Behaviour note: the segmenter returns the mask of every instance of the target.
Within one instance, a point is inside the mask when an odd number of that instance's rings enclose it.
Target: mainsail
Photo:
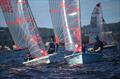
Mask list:
[[[105,36],[104,31],[103,25],[105,24],[105,19],[104,21],[103,14],[101,4],[102,3],[98,3],[98,5],[97,3],[92,13],[91,17],[91,21],[90,25],[91,23],[91,28],[92,28],[89,34],[90,38],[90,42],[93,42],[94,40],[94,36],[98,35],[99,36],[101,40],[105,42],[106,40]]]
[[[40,36],[38,31],[37,26],[35,22],[34,18],[30,9],[30,7],[27,0],[1,0],[0,3],[0,5],[2,9],[6,22],[6,24],[7,24],[11,34],[12,34],[12,36],[15,42],[19,48],[28,48],[28,51],[29,49],[31,55],[36,58],[39,57],[47,55],[47,51],[46,53],[45,48]]]
[[[64,34],[63,36],[64,32],[63,34],[62,21],[62,16],[61,18],[62,14],[60,12],[61,8],[60,10],[60,1],[62,0],[49,0],[49,10],[51,17],[52,22],[54,30],[56,42],[56,43],[60,44],[58,43],[64,43]]]
[[[22,43],[23,39],[24,38],[20,38],[23,36],[24,36],[24,35],[21,29],[17,23],[18,21],[18,19],[16,19],[16,10],[15,10],[17,6],[17,4],[14,4],[18,2],[15,0],[1,0],[0,3],[1,8],[3,12],[3,14],[5,18],[6,24],[10,27],[8,27],[11,32],[12,36],[14,39],[13,39],[15,42],[18,49],[21,48],[25,48],[26,47],[24,43]],[[19,34],[16,34],[17,33]]]
[[[60,17],[60,20],[59,18],[55,18],[56,17],[52,14],[54,13],[51,13],[52,17],[51,15],[52,19],[53,17],[52,22],[55,23],[56,21],[54,19],[58,19],[58,20],[61,24],[60,28],[61,28],[63,32],[62,32],[64,37],[65,47],[66,50],[68,51],[72,51],[81,52],[81,45],[82,47],[81,42],[81,37],[80,22],[80,1],[78,0],[52,0],[52,1],[50,0],[50,1],[53,6],[54,4],[56,8],[56,6],[59,7],[55,9],[55,13],[57,11],[58,14],[55,15]],[[56,23],[56,25],[54,24],[52,25],[57,27],[56,28],[55,30],[59,28],[59,26],[58,28]],[[56,32],[58,32],[57,30]]]

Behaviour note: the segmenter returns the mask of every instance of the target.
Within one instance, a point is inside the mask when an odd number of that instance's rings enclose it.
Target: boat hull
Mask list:
[[[35,65],[44,64],[48,64],[52,61],[48,58],[55,56],[53,55],[56,55],[56,53],[52,53],[54,54],[49,54],[49,55],[37,58],[24,62],[22,63],[25,65]]]
[[[23,64],[28,66],[33,65],[45,64],[49,64],[50,62],[49,58],[47,58],[41,59],[37,58],[32,60],[24,62],[23,63]]]
[[[65,57],[66,62],[70,65],[84,64],[93,63],[97,61],[100,61],[102,57],[102,55],[97,53],[85,53],[83,54],[76,54],[70,55]]]

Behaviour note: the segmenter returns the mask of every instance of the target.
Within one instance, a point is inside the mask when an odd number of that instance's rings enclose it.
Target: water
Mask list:
[[[65,62],[57,63],[58,64],[54,63],[53,63],[45,65],[45,64],[34,66],[26,66],[19,63],[14,62],[10,61],[8,63],[4,62],[6,63],[1,63],[0,66],[0,79],[120,79],[120,52],[115,49],[107,49],[102,52],[104,53],[103,55],[104,59],[99,62],[97,62],[89,64],[80,65],[72,66],[68,66]],[[3,60],[5,61],[12,58],[13,57],[9,57],[6,59]],[[4,53],[3,51],[2,53]]]

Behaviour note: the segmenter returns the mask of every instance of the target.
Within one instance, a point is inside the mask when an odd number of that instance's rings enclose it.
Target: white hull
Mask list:
[[[65,59],[68,64],[71,65],[83,64],[92,63],[98,61],[100,61],[102,57],[102,55],[97,53],[90,53],[84,54],[86,53],[82,54],[79,54],[66,56]]]
[[[50,57],[57,54],[55,53],[51,54],[50,54],[46,56],[33,59],[29,61],[23,62],[23,64],[28,65],[32,65],[45,64],[49,64],[50,62],[49,57]]]

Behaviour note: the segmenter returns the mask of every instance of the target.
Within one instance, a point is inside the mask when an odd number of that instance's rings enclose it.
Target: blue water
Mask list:
[[[107,50],[104,50],[103,53],[104,60],[99,61],[101,62],[96,62],[94,63],[81,65],[73,66],[72,67],[68,66],[65,62],[57,63],[53,63],[45,65],[45,64],[34,66],[25,66],[21,64],[16,62],[15,60],[9,61],[6,60],[9,60],[14,59],[12,55],[5,52],[1,52],[5,54],[4,55],[0,53],[0,57],[2,57],[2,61],[5,61],[4,63],[0,63],[0,79],[120,79],[120,52],[115,49],[111,49]],[[18,51],[19,54],[25,52],[23,51]],[[4,59],[5,56],[7,56],[8,57]],[[20,60],[19,57],[18,59]]]

